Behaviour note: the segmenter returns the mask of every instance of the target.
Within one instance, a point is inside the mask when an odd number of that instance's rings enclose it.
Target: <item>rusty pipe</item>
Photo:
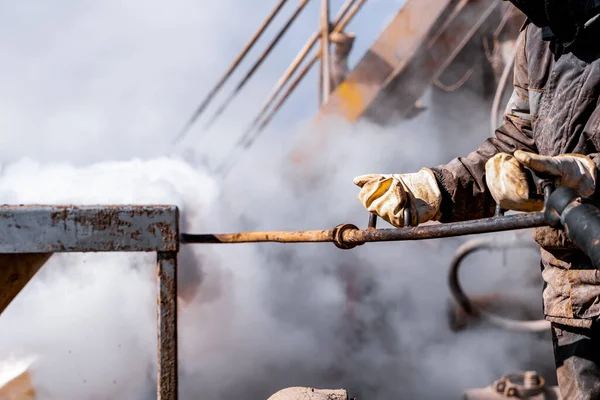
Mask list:
[[[286,243],[307,243],[330,242],[342,249],[350,249],[368,242],[380,242],[418,240],[434,239],[486,233],[534,228],[547,225],[543,212],[525,213],[460,222],[393,229],[372,229],[362,230],[352,224],[344,224],[330,230],[292,231],[251,232],[221,234],[181,234],[181,244],[207,244],[273,242]]]
[[[258,30],[249,41],[241,52],[213,88],[204,99],[194,112],[186,124],[174,140],[174,143],[182,139],[187,133],[191,127],[210,103],[214,97],[233,73],[248,53],[253,47],[276,16],[288,0],[280,0],[279,2]]]
[[[277,44],[303,10],[310,0],[302,0],[292,15],[280,30],[272,41],[247,73],[238,84],[233,91],[222,104],[205,126],[207,130],[218,118],[225,110],[230,103],[241,90],[262,64],[266,58]]]

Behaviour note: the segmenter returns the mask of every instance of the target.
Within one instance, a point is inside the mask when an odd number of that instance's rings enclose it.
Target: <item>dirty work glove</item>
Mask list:
[[[536,195],[536,187],[531,172],[526,170],[524,166],[512,155],[504,153],[499,153],[487,161],[485,166],[487,186],[493,198],[500,207],[506,210],[510,210],[528,212],[542,210],[544,206],[542,197]]]
[[[431,170],[425,168],[416,173],[383,175],[379,174],[372,174],[359,176],[354,179],[354,183],[361,188],[358,198],[366,209],[382,218],[389,223],[397,227],[404,226],[403,214],[408,198],[411,209],[412,225],[416,225],[431,220],[439,220],[441,216],[440,208],[441,202],[441,193],[436,180]]]
[[[596,186],[596,165],[588,156],[576,154],[564,154],[556,156],[543,156],[519,150],[514,153],[515,158],[522,164],[534,172],[539,176],[548,176],[553,178],[556,186],[566,186],[576,190],[581,195],[588,198],[594,194]]]

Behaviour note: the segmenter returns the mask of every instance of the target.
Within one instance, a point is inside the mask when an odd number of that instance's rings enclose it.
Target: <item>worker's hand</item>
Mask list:
[[[531,174],[516,158],[509,154],[503,153],[499,153],[488,160],[485,166],[487,186],[493,198],[500,207],[506,210],[522,211],[527,212],[542,210],[544,206],[542,197],[536,196],[536,188]]]
[[[555,177],[555,183],[557,187],[562,186],[566,186],[574,189],[581,195],[588,198],[594,194],[596,186],[597,172],[597,168],[594,162],[588,156],[576,154],[566,154],[555,156],[543,156],[532,153],[521,151],[515,151],[514,156],[521,164],[535,172],[537,175]]]
[[[427,221],[440,219],[441,193],[431,169],[423,169],[416,173],[406,174],[381,175],[377,174],[363,175],[355,178],[354,183],[361,188],[358,198],[367,210],[377,215],[396,227],[404,226],[403,214],[408,198],[411,209],[412,225],[420,224]]]

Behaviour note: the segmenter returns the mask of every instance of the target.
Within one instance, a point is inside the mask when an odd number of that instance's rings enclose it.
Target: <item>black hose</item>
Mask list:
[[[550,323],[545,320],[524,321],[511,319],[481,310],[474,305],[463,290],[458,275],[458,271],[463,260],[469,255],[480,250],[497,250],[511,248],[537,248],[536,244],[521,240],[516,240],[480,239],[468,241],[459,247],[449,267],[449,287],[452,295],[456,302],[467,315],[481,318],[496,326],[506,330],[521,332],[541,332],[550,330]]]

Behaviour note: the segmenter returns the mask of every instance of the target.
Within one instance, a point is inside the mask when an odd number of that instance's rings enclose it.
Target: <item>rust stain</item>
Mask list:
[[[365,109],[366,105],[359,87],[356,83],[349,81],[344,81],[338,88],[340,104],[345,117],[351,122],[356,121]]]
[[[164,242],[171,243],[178,243],[179,239],[179,235],[177,229],[172,229],[172,227],[169,223],[165,222],[159,222],[154,224],[160,231]]]
[[[158,378],[157,382],[158,390],[158,400],[176,398],[178,380],[177,355],[178,351],[177,340],[177,254],[174,252],[160,252],[158,255],[158,268],[159,287],[157,303],[158,303],[159,332],[157,354],[158,352]]]

